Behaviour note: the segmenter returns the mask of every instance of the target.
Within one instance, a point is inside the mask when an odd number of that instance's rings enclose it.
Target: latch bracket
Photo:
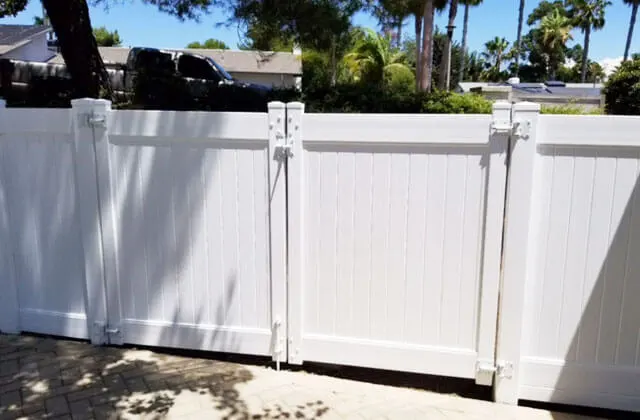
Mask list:
[[[531,125],[531,120],[517,120],[512,123],[507,121],[493,121],[491,124],[491,132],[494,134],[500,134],[511,135],[528,140],[529,136]]]
[[[499,361],[495,364],[491,361],[478,361],[476,365],[476,384],[489,386],[493,384],[493,379],[495,375],[499,378],[510,379],[513,377],[513,363],[506,361]]]

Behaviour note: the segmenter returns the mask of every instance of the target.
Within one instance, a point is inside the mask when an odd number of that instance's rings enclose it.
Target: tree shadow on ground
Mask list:
[[[0,418],[15,418],[19,417],[36,418],[71,415],[75,418],[133,418],[158,419],[170,416],[201,416],[228,419],[283,419],[288,418],[311,419],[322,417],[329,410],[322,401],[312,401],[293,407],[277,404],[265,405],[258,394],[243,395],[238,387],[253,380],[252,367],[221,361],[188,357],[127,348],[94,347],[83,342],[61,340],[43,337],[1,335],[0,340]]]

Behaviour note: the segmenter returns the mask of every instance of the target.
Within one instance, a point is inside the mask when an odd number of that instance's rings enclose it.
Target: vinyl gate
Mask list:
[[[508,134],[491,128],[491,115],[385,115],[359,115],[303,114],[301,104],[288,104],[289,139],[294,156],[289,160],[289,362],[317,361],[478,379],[480,383],[491,384],[495,341]],[[496,118],[510,124],[510,105],[496,105]]]
[[[496,401],[511,403],[528,399],[640,411],[640,314],[638,308],[640,231],[638,180],[640,176],[640,119],[631,117],[539,116],[538,105],[496,103],[492,115],[360,115],[304,114],[303,104],[271,104],[268,113],[231,113],[112,111],[107,101],[77,100],[71,110],[0,109],[0,331],[26,331],[89,339],[95,344],[141,344],[262,355],[293,364],[315,361],[469,378],[494,387]]]

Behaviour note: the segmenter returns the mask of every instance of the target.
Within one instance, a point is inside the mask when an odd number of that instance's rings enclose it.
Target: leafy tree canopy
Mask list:
[[[229,49],[228,45],[224,42],[220,40],[211,38],[206,40],[202,43],[198,42],[192,42],[187,45],[186,48],[195,49],[216,49],[225,50]]]
[[[119,35],[117,30],[110,32],[106,27],[102,26],[103,27],[93,28],[93,34],[96,40],[98,46],[108,47],[119,46],[122,44],[122,40]]]
[[[245,25],[249,29],[258,26],[269,31],[274,34],[279,33],[283,40],[290,38],[304,46],[322,50],[329,50],[336,42],[336,38],[348,33],[351,26],[351,17],[364,6],[362,0],[226,0],[232,15],[229,23],[239,23]]]

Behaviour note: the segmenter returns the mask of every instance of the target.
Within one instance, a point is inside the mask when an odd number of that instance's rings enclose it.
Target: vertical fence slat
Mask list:
[[[530,103],[518,103],[513,107],[512,122],[530,122],[528,136],[514,137],[511,146],[505,215],[505,229],[503,247],[503,268],[500,298],[496,358],[498,363],[505,362],[512,363],[513,370],[505,375],[497,375],[494,390],[494,400],[504,403],[516,404],[518,400],[519,372],[520,365],[524,301],[524,295],[529,273],[528,259],[530,254],[529,243],[529,234],[533,184],[534,165],[536,154],[536,140],[537,122],[541,105]]]
[[[304,249],[304,167],[304,151],[302,143],[302,119],[304,112],[304,104],[297,102],[287,104],[287,133],[292,149],[293,155],[288,161],[287,174],[288,196],[288,308],[288,327],[289,331],[288,340],[288,362],[292,364],[300,364],[304,361],[301,347],[303,323],[303,297]]]
[[[19,320],[19,304],[16,277],[13,256],[13,244],[10,226],[8,188],[6,181],[5,165],[1,163],[4,161],[4,147],[0,146],[0,261],[0,331],[4,333],[16,333],[20,332]],[[0,130],[3,130],[9,123],[5,117],[6,101],[0,99]]]
[[[270,269],[272,290],[271,315],[271,321],[273,334],[272,347],[273,360],[278,363],[286,360],[287,314],[286,298],[287,288],[287,276],[286,207],[286,159],[282,154],[283,150],[281,147],[286,143],[285,130],[286,124],[285,117],[286,111],[284,102],[271,102],[268,107],[269,141],[268,149],[269,173],[270,254]]]

